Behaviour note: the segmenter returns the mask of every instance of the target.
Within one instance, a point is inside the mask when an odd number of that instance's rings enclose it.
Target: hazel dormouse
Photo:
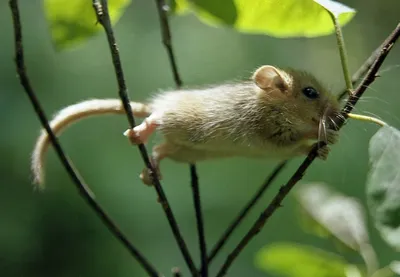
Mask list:
[[[234,157],[267,158],[281,160],[308,154],[316,141],[323,140],[329,145],[337,142],[338,134],[334,127],[335,117],[339,116],[340,108],[337,100],[312,74],[303,71],[291,69],[282,69],[269,65],[263,65],[256,70],[249,81],[222,84],[196,89],[164,91],[152,97],[147,104],[134,102],[129,103],[135,117],[145,118],[142,123],[124,133],[134,144],[146,143],[151,135],[157,130],[162,136],[164,141],[154,147],[151,155],[152,163],[161,178],[158,164],[166,157],[178,162],[192,163],[210,159]],[[68,106],[57,113],[49,124],[57,136],[67,127],[73,123],[87,117],[106,114],[124,114],[124,109],[119,99],[92,99]],[[42,130],[32,154],[32,170],[35,184],[44,187],[44,169],[45,155],[50,143],[46,130]],[[318,157],[325,160],[329,152],[329,146],[319,148]],[[140,175],[143,182],[150,185],[152,181],[145,168]]]

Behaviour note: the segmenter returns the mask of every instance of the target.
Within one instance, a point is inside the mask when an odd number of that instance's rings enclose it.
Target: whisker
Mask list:
[[[396,64],[398,65],[387,66],[387,67],[380,70],[379,69],[378,75],[382,76],[382,75],[387,73],[387,72],[391,71],[400,67],[400,64]]]
[[[326,144],[327,140],[326,125],[326,117],[325,115],[322,121],[323,130],[324,136],[324,140],[323,140]]]
[[[334,130],[338,130],[339,129],[337,123],[330,117],[328,117],[331,122],[332,123],[334,128],[336,129]]]
[[[379,97],[375,96],[364,96],[358,101],[369,101],[371,100],[378,101],[385,104],[389,104],[389,102]]]
[[[323,116],[321,116],[321,118],[319,122],[318,131],[318,141],[321,141],[322,124],[323,124],[322,122],[323,120]]]
[[[319,141],[323,141],[325,142],[327,141],[326,128],[326,114],[329,108],[328,105],[327,107],[324,111],[324,112],[321,116],[318,133],[318,137]],[[323,138],[322,136],[323,133]]]
[[[375,88],[371,86],[366,86],[367,89],[377,93],[381,92],[379,91]]]
[[[357,100],[360,101],[364,101],[370,99],[379,100],[377,101],[382,101],[383,103],[387,103],[387,102],[380,98],[373,96],[364,96],[360,99]],[[377,89],[371,86],[367,86],[367,89],[373,91],[375,93],[379,93],[381,92]],[[347,96],[345,97],[339,101],[341,102],[339,103],[343,103],[347,102],[348,97]]]
[[[341,113],[337,113],[336,116],[339,120],[345,121],[348,119],[344,118],[346,117],[341,114]]]

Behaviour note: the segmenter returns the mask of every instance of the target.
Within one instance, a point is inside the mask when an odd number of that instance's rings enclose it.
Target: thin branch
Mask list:
[[[209,265],[218,253],[226,243],[229,238],[237,227],[263,195],[264,193],[270,186],[275,179],[284,168],[287,165],[288,161],[285,161],[278,164],[267,178],[266,180],[251,199],[239,213],[235,219],[231,223],[224,233],[215,245],[211,251],[208,258]]]
[[[182,86],[182,80],[179,73],[174,53],[173,49],[172,44],[171,34],[169,24],[167,13],[169,7],[165,2],[165,0],[156,0],[156,3],[159,17],[161,33],[162,37],[162,42],[167,51],[173,75],[174,80],[178,89]]]
[[[193,197],[195,209],[197,227],[199,240],[199,244],[201,259],[200,273],[202,277],[208,277],[208,270],[209,270],[208,266],[207,253],[205,237],[204,226],[200,199],[200,194],[198,182],[198,178],[195,166],[192,163],[190,166],[192,190]]]
[[[201,260],[201,275],[204,277],[208,277],[208,269],[207,250],[205,237],[204,232],[204,225],[201,204],[200,192],[199,188],[198,177],[196,168],[195,164],[190,164],[191,181],[192,193],[194,202],[196,219],[197,228],[199,240],[199,244]],[[167,52],[173,76],[177,89],[181,88],[182,84],[182,80],[179,73],[176,60],[173,49],[171,33],[167,14],[168,8],[164,0],[156,0],[157,9],[159,17],[160,27],[162,39],[162,42]]]
[[[92,209],[100,218],[114,236],[131,254],[139,263],[147,273],[149,276],[158,277],[159,275],[157,271],[154,267],[127,238],[101,207],[84,181],[73,167],[72,162],[70,162],[58,141],[49,124],[46,116],[42,108],[30,83],[26,70],[23,48],[22,27],[21,25],[19,9],[17,0],[10,0],[9,3],[12,14],[14,30],[15,48],[15,61],[20,82],[29,98],[34,109],[43,127],[46,131],[53,146],[60,160],[74,184],[83,198]]]
[[[307,169],[313,162],[317,155],[318,148],[322,147],[326,144],[323,142],[318,142],[300,166],[285,185],[281,187],[279,191],[265,210],[261,214],[245,236],[242,239],[232,252],[230,253],[216,276],[219,277],[225,276],[226,272],[244,248],[251,240],[262,228],[274,212],[280,207],[283,200],[295,185],[304,175]],[[386,42],[381,49],[379,54],[364,78],[357,87],[356,89],[349,98],[345,106],[342,110],[341,114],[346,118],[347,114],[352,111],[354,106],[371,83],[376,79],[376,75],[378,71],[400,34],[400,23],[385,41]],[[344,124],[343,120],[338,119],[338,129]]]
[[[122,102],[131,128],[135,128],[135,120],[130,105],[127,88],[121,63],[119,52],[112,27],[108,11],[107,0],[93,0],[93,5],[98,21],[104,28],[107,38],[118,83],[119,92],[119,96]],[[193,276],[197,276],[197,271],[187,247],[187,246],[182,236],[176,220],[154,168],[150,161],[146,148],[142,143],[138,147],[143,160],[151,175],[153,183],[158,195],[159,201],[165,213],[174,236],[180,249],[185,261],[189,268]]]

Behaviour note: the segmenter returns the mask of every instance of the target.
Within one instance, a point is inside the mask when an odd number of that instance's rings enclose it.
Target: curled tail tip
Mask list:
[[[44,174],[42,169],[41,167],[34,164],[32,166],[32,172],[33,176],[32,180],[32,184],[34,187],[36,189],[40,191],[44,190],[45,186],[44,178]]]
[[[35,190],[42,191],[45,189],[45,184],[42,178],[40,177],[35,176],[33,179],[32,183],[35,189]]]
[[[37,148],[32,154],[31,166],[31,170],[33,178],[32,179],[32,183],[35,188],[39,190],[43,190],[45,186],[44,183],[44,175],[43,160],[43,156],[39,153],[42,151],[37,151]]]

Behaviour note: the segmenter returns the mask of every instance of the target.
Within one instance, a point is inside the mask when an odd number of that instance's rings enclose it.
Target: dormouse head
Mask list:
[[[339,113],[339,104],[335,97],[326,89],[322,85],[313,75],[304,71],[289,69],[280,69],[270,65],[266,65],[257,69],[253,75],[253,80],[260,89],[259,95],[261,99],[266,104],[270,104],[281,111],[283,115],[287,116],[288,121],[307,124],[308,126],[315,125],[320,127],[320,123],[327,126],[335,125],[332,120]]]

